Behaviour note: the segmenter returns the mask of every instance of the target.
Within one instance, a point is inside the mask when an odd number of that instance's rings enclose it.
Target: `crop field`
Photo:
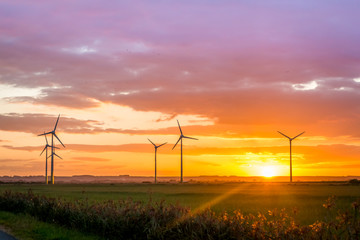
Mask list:
[[[270,210],[279,209],[277,210],[285,209],[286,213],[294,217],[295,221],[300,224],[312,224],[317,220],[322,221],[335,217],[338,210],[348,209],[354,201],[360,198],[360,186],[355,186],[338,183],[299,183],[295,184],[279,183],[226,183],[224,184],[134,184],[66,184],[52,185],[30,184],[11,184],[0,185],[0,192],[9,191],[26,193],[30,188],[34,194],[36,194],[73,201],[86,199],[91,202],[103,202],[109,200],[123,200],[130,199],[147,203],[150,201],[155,202],[164,201],[165,204],[172,204],[190,208],[192,212],[208,208],[217,213],[226,212],[231,215],[236,209],[244,214],[256,214],[261,213],[265,214]],[[330,213],[323,205],[330,196],[335,196],[333,209]]]

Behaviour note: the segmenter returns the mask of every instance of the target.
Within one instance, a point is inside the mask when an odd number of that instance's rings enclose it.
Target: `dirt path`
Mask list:
[[[17,239],[4,231],[2,226],[0,226],[0,239],[3,240],[17,240]]]

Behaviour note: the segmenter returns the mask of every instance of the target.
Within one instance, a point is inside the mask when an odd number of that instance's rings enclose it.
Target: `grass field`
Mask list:
[[[257,214],[258,212],[265,213],[269,210],[285,208],[289,214],[293,215],[294,210],[297,212],[295,218],[298,223],[303,224],[311,224],[318,220],[322,221],[335,216],[338,209],[345,209],[350,207],[350,204],[360,197],[360,186],[355,186],[343,184],[319,183],[299,183],[295,184],[279,183],[228,183],[224,184],[160,184],[156,185],[152,184],[79,184],[73,185],[69,184],[57,185],[23,184],[11,184],[0,185],[0,192],[7,190],[21,192],[25,192],[31,189],[36,194],[71,200],[80,199],[88,199],[91,201],[97,201],[114,200],[131,198],[138,201],[148,202],[151,198],[152,201],[159,201],[163,200],[167,203],[177,204],[191,208],[193,210],[205,207],[209,207],[216,212],[221,212],[226,211],[231,214],[234,210],[240,209],[244,213],[250,213]],[[322,205],[332,195],[336,196],[336,205],[332,215]]]
[[[97,240],[102,239],[97,236],[87,234],[74,230],[64,228],[55,224],[45,223],[38,220],[34,217],[24,214],[16,214],[8,212],[0,211],[0,225],[7,229],[11,229],[10,234],[14,236],[18,239],[25,240],[56,240],[54,239],[63,240],[70,240],[74,239],[79,240]]]

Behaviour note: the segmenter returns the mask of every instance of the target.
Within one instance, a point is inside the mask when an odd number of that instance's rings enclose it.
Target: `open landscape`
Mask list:
[[[106,237],[110,239],[116,239],[120,236],[125,236],[130,239],[139,239],[145,236],[151,239],[156,239],[165,237],[161,234],[167,226],[163,221],[187,221],[182,218],[194,218],[205,215],[204,224],[211,218],[215,218],[222,223],[225,218],[236,218],[239,214],[250,223],[249,231],[254,231],[252,235],[247,235],[251,233],[238,233],[261,239],[267,239],[271,236],[290,236],[288,232],[295,226],[299,228],[309,227],[310,236],[315,236],[316,232],[313,228],[319,224],[321,235],[326,237],[330,233],[346,240],[350,233],[337,229],[330,229],[336,223],[341,224],[343,214],[347,214],[348,220],[355,224],[353,229],[360,230],[359,220],[357,216],[360,212],[356,204],[360,204],[360,185],[346,182],[326,182],[272,183],[221,183],[171,184],[167,183],[153,184],[62,184],[53,185],[33,184],[6,184],[0,185],[0,206],[1,210],[31,215],[40,220],[93,234],[89,237]],[[83,226],[75,226],[61,221],[52,215],[54,211],[59,208],[63,211],[75,211],[81,218],[81,210],[86,204],[89,217],[95,209],[103,209],[106,213],[108,206],[120,213],[126,208],[127,222],[142,216],[139,224],[143,224],[144,232],[138,233],[139,229],[109,233],[97,225],[94,232],[88,230],[86,221],[82,220]],[[158,226],[157,235],[147,230],[148,224],[145,219],[153,214]],[[282,226],[285,230],[275,230],[268,226],[260,226],[261,231],[255,231],[256,223],[265,224],[271,223],[273,221]],[[57,202],[58,207],[49,211],[41,211],[42,204],[53,201]],[[210,231],[207,239],[213,239],[227,233],[223,228],[216,231]],[[25,194],[17,197],[24,200],[18,200],[6,210],[5,199],[16,199],[16,193]],[[116,221],[111,214],[99,213],[105,222]],[[118,228],[125,216],[118,216]],[[40,199],[31,204],[32,208],[24,206],[35,199]],[[360,233],[351,231],[350,236],[355,237]],[[15,195],[11,197],[6,197],[10,192]],[[173,239],[182,239],[175,234]],[[246,224],[238,220],[238,224]],[[169,214],[176,214],[169,218]],[[37,214],[39,211],[45,215]],[[32,209],[37,206],[36,210]]]
[[[178,240],[216,240],[334,239],[360,240],[360,102],[360,5],[357,1],[321,0],[314,1],[292,0],[163,1],[93,0],[62,1],[0,0],[0,238],[15,236],[19,240],[107,240],[116,239]]]
[[[30,189],[36,194],[73,201],[78,199],[82,200],[86,199],[92,202],[100,202],[110,200],[116,201],[130,199],[144,203],[149,201],[158,202],[164,200],[166,204],[178,204],[184,207],[188,207],[193,210],[200,208],[210,208],[217,213],[227,211],[230,215],[234,210],[239,210],[245,214],[250,213],[254,214],[261,213],[266,214],[268,210],[281,209],[285,208],[290,215],[295,209],[297,213],[295,217],[299,224],[311,224],[318,220],[323,220],[327,216],[327,212],[323,205],[328,198],[332,196],[336,196],[336,209],[347,209],[355,201],[360,198],[360,185],[350,185],[345,182],[342,183],[299,183],[295,184],[281,183],[248,183],[200,184],[141,184],[59,184],[54,186],[34,184],[0,185],[0,189],[1,193],[7,190],[25,193]]]

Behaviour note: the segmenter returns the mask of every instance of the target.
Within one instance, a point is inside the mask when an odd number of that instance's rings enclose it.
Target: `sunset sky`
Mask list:
[[[178,176],[180,172],[180,147],[171,150],[180,135],[176,120],[180,121],[184,134],[200,140],[184,139],[184,176],[215,175],[261,176],[270,168],[275,175],[289,176],[289,141],[276,131],[280,131],[292,137],[304,131],[303,135],[293,141],[293,176],[337,176],[360,175],[360,5],[358,1],[322,0],[314,1],[292,0],[239,0],[234,1],[196,0],[175,1],[67,0],[57,1],[1,0],[0,5],[0,175],[45,175],[45,157],[39,155],[45,144],[45,139],[36,135],[52,130],[59,113],[58,135],[67,147],[56,151],[63,159],[55,159],[55,175],[66,176],[85,174],[98,175],[119,175],[124,174],[150,176],[154,174],[154,149],[147,138],[158,144],[169,142],[158,150],[158,176]]]

